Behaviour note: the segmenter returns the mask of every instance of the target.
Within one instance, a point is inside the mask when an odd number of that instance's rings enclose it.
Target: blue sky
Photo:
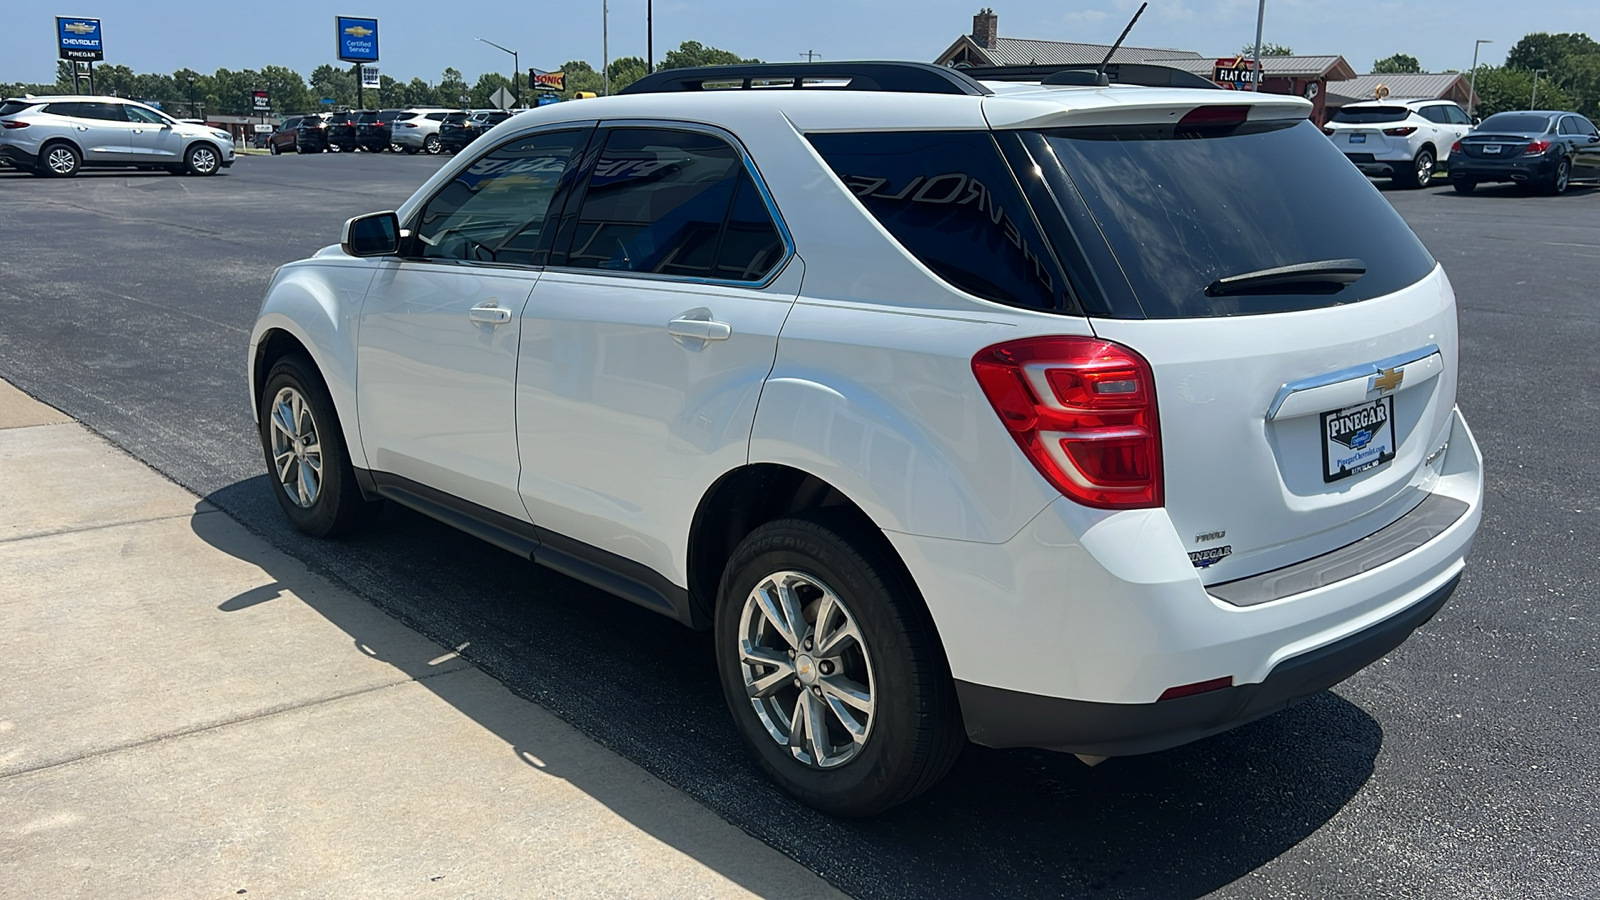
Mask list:
[[[379,17],[383,72],[404,79],[417,75],[435,82],[445,66],[455,66],[471,80],[485,70],[509,71],[510,57],[472,39],[480,36],[519,51],[523,67],[552,68],[574,57],[599,64],[601,53],[601,0],[549,3],[530,0],[271,0],[267,2],[203,4],[173,0],[63,0],[59,13],[102,18],[108,61],[143,71],[168,72],[186,66],[205,72],[283,64],[307,74],[317,65],[335,61],[333,22],[335,14]],[[829,59],[892,58],[930,60],[969,28],[979,6],[994,6],[1002,37],[1111,42],[1137,5],[1136,0],[804,0],[656,0],[656,56],[687,38],[771,61],[793,60],[809,49]],[[1267,0],[1265,39],[1308,53],[1342,54],[1362,73],[1374,59],[1402,51],[1417,56],[1428,71],[1469,68],[1474,38],[1489,38],[1482,60],[1498,64],[1511,44],[1528,31],[1583,31],[1600,39],[1600,3],[1595,0],[1454,0],[1426,3],[1403,0]],[[1253,39],[1257,0],[1155,0],[1129,39],[1129,44],[1197,50],[1204,54],[1228,54]],[[55,66],[54,9],[23,3],[7,14],[0,35],[0,81],[51,81]],[[645,54],[645,0],[610,0],[610,56]]]

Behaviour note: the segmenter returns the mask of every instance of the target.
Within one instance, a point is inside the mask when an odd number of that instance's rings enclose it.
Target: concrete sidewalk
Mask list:
[[[0,898],[132,897],[840,897],[813,874],[570,727],[365,602],[309,572],[223,514],[80,426],[0,381]]]

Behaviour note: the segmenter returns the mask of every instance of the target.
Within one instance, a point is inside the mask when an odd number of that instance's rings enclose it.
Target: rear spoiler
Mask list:
[[[978,81],[1037,83],[1045,85],[1097,86],[1098,64],[1061,65],[995,66],[956,68],[960,72]],[[1143,63],[1112,63],[1105,66],[1105,72],[1111,83],[1155,87],[1221,89],[1214,83],[1198,75],[1172,67]]]

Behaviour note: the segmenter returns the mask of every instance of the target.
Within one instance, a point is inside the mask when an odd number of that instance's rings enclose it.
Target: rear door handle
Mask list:
[[[720,341],[730,339],[732,331],[729,324],[715,320],[680,317],[669,321],[667,328],[668,333],[675,338],[688,338],[706,341]]]
[[[490,303],[473,307],[469,311],[469,318],[474,322],[495,325],[510,323],[512,316],[511,310],[493,305]]]

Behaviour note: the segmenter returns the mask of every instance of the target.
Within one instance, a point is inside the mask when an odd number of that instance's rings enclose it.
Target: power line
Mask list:
[[[805,57],[807,62],[811,62],[820,57],[820,54],[813,50],[808,50],[800,53],[797,55]]]

